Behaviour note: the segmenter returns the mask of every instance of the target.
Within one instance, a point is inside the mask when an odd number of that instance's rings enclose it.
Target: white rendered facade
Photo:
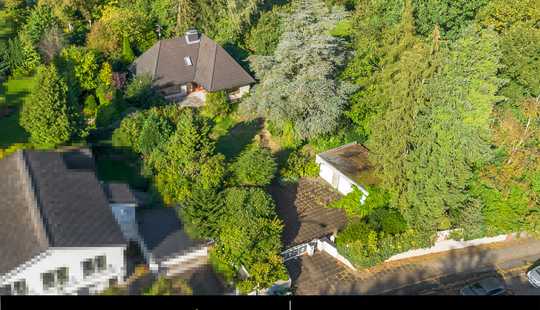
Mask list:
[[[84,291],[88,294],[95,294],[109,287],[110,280],[123,283],[126,274],[125,253],[125,245],[116,247],[96,247],[74,248],[51,248],[31,260],[8,273],[0,276],[0,287],[11,286],[13,295],[18,293],[14,291],[16,283],[24,282],[25,294],[32,295],[76,295]],[[55,280],[46,282],[50,287],[45,287],[43,273],[53,272]],[[83,268],[83,262],[88,266],[88,262],[92,261],[94,268]],[[61,269],[65,272],[61,277],[55,272]],[[85,276],[83,269],[87,270]]]
[[[346,195],[353,191],[353,186],[356,186],[364,194],[361,198],[361,203],[363,204],[367,198],[369,194],[367,190],[363,187],[357,183],[352,180],[333,166],[317,155],[316,158],[316,163],[319,164],[320,170],[319,176],[327,182],[334,188],[340,192],[341,194]]]

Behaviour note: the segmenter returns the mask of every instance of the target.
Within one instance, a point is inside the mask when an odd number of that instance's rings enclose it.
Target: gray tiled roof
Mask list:
[[[203,240],[194,240],[187,236],[183,229],[183,225],[177,216],[175,209],[171,208],[157,208],[153,209],[141,209],[137,210],[137,218],[139,229],[139,233],[144,241],[145,245],[157,261],[172,257],[183,253],[207,242]]]
[[[0,275],[6,273],[19,265],[44,251],[49,246],[43,228],[36,217],[36,210],[33,205],[35,201],[30,193],[30,185],[24,171],[23,152],[18,152],[0,161]]]
[[[93,171],[81,169],[74,170],[68,169],[62,153],[54,152],[19,151],[0,162],[0,194],[10,199],[0,199],[0,275],[7,272],[50,247],[85,247],[108,246],[124,246],[126,242],[108,204],[107,199]]]
[[[150,74],[154,79],[154,84],[159,87],[183,84],[190,82],[194,82],[202,86],[208,91],[216,91],[230,89],[251,84],[255,81],[224,49],[205,35],[201,35],[199,43],[188,44],[184,36],[160,41],[135,60],[131,68],[135,74]],[[184,57],[190,57],[193,65],[188,67],[184,62]]]
[[[121,183],[106,183],[102,185],[109,202],[112,203],[135,204],[138,204],[138,200],[135,195],[127,184]]]
[[[328,204],[339,199],[341,195],[330,187],[326,182],[319,178],[302,178],[298,183],[285,186],[273,186],[268,190],[276,202],[278,215],[284,222],[284,227],[282,239],[283,243],[286,248],[301,244],[330,235],[344,228],[347,222],[347,218],[345,212],[341,209],[335,209],[327,208]]]

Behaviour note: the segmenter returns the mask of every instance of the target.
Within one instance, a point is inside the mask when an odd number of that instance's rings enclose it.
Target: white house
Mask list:
[[[367,148],[357,143],[352,143],[321,153],[316,156],[316,162],[320,167],[320,177],[330,184],[334,188],[344,195],[346,195],[353,191],[355,185],[363,194],[359,202],[363,204],[369,194],[366,187],[377,183],[378,181],[372,172],[373,168],[369,161]]]
[[[126,241],[119,226],[115,220],[106,196],[92,169],[93,163],[85,154],[50,152],[20,151],[0,161],[0,294],[33,295],[68,294],[93,294],[105,289],[112,283],[123,282],[126,271],[125,257]]]

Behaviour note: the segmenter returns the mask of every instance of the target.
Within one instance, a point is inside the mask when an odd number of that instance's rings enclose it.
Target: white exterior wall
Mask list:
[[[246,85],[239,88],[236,92],[229,94],[229,99],[232,100],[236,100],[241,98],[248,93],[249,93],[251,87],[250,85]]]
[[[13,275],[1,279],[0,286],[8,285],[19,280],[25,279],[29,295],[41,295],[76,294],[78,289],[88,287],[95,286],[95,291],[91,290],[92,294],[108,288],[110,279],[117,278],[119,283],[123,283],[126,271],[124,253],[126,247],[100,247],[98,248],[53,248],[48,250],[44,257],[24,268]],[[62,267],[69,268],[68,273],[69,281],[62,290],[53,289],[48,291],[44,291],[41,276],[42,273],[55,270]],[[84,280],[82,262],[88,259],[103,255],[106,256],[107,269],[101,273],[97,272]]]
[[[332,180],[334,172],[332,168],[324,162],[320,161],[321,162],[317,161],[317,162],[320,166],[320,177],[322,178],[330,184],[332,184]]]
[[[357,186],[364,194],[363,200],[365,201],[366,198],[369,194],[363,187],[352,180],[328,163],[318,155],[316,157],[316,163],[319,164],[320,170],[319,176],[327,182],[334,188],[340,192],[341,194],[346,195],[353,191],[353,186]],[[334,180],[338,179],[337,180],[337,184],[334,184]]]
[[[433,247],[428,248],[416,249],[394,255],[385,261],[392,261],[409,258],[430,254],[465,248],[467,247],[506,241],[510,237],[514,234],[506,235],[502,235],[491,237],[477,239],[465,241],[461,240],[457,240],[449,239],[449,237],[451,230],[444,231],[438,232],[438,237],[436,242]]]
[[[356,270],[352,263],[340,254],[335,246],[329,243],[324,240],[317,240],[317,249],[321,251],[323,251],[327,253],[351,269],[356,271]]]
[[[338,186],[337,190],[344,195],[346,195],[353,191],[353,183],[346,178],[340,176],[338,179]]]
[[[117,222],[118,223],[125,238],[128,240],[136,241],[138,238],[138,228],[136,220],[136,204],[110,204],[112,211]]]

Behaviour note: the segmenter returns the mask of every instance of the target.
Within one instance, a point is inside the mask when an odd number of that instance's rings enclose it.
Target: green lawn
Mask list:
[[[26,143],[28,140],[28,134],[19,124],[19,115],[20,109],[25,97],[29,94],[31,89],[35,86],[35,82],[33,78],[21,78],[17,79],[11,79],[0,85],[0,107],[5,106],[9,106],[15,108],[15,112],[9,115],[10,116],[0,118],[0,148],[6,148],[15,143]]]

